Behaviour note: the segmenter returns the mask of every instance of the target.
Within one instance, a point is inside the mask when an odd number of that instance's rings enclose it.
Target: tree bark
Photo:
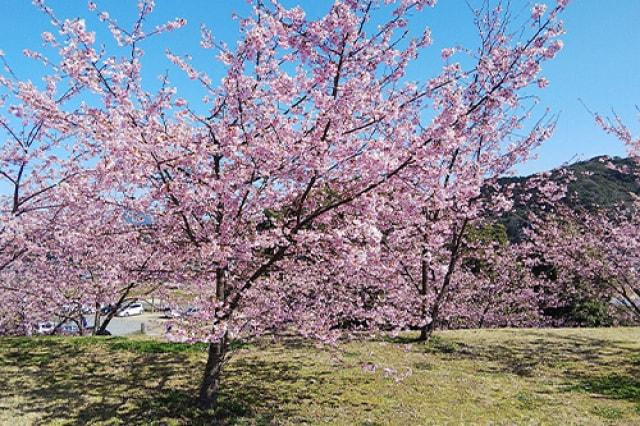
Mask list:
[[[486,315],[490,309],[491,303],[487,303],[482,313],[479,323],[478,328],[483,328],[485,320]]]
[[[198,402],[201,408],[206,409],[211,409],[215,407],[216,402],[220,386],[220,378],[223,364],[227,352],[228,342],[227,333],[225,332],[218,342],[213,342],[209,344],[207,361],[204,372],[199,392]],[[225,300],[225,270],[219,267],[216,271],[216,298],[219,300]]]
[[[445,276],[443,280],[443,284],[438,294],[431,311],[431,322],[422,328],[419,341],[426,343],[430,338],[437,324],[442,306],[444,303],[448,294],[449,287],[456,267],[460,252],[462,240],[469,220],[465,219],[458,233],[454,232],[448,267]]]
[[[82,336],[84,335],[83,320],[82,322],[83,315],[81,311],[80,316],[80,317],[73,320],[76,325],[77,326],[79,331],[79,335]]]
[[[420,294],[423,298],[422,305],[422,311],[421,316],[424,320],[427,314],[426,299],[427,290],[428,282],[428,274],[429,270],[427,261],[424,258],[426,250],[424,249],[422,250],[421,271],[421,279]],[[428,332],[428,328],[430,324],[426,324],[420,328],[420,335],[417,341],[423,342],[428,340],[430,333]]]
[[[95,304],[95,310],[93,328],[93,333],[95,336],[97,332],[100,328],[100,305],[97,301]]]
[[[107,327],[113,318],[121,307],[125,301],[130,291],[136,286],[136,282],[130,284],[124,288],[123,292],[111,311],[106,315],[99,328],[94,328],[95,335],[108,335]]]
[[[209,345],[207,362],[205,368],[200,388],[198,402],[201,408],[206,409],[211,409],[215,407],[216,402],[219,391],[222,367],[227,350],[227,336],[226,332],[219,341],[210,343]]]
[[[424,342],[428,341],[432,334],[437,324],[440,315],[440,311],[448,293],[449,288],[457,260],[457,250],[452,256],[449,264],[449,268],[444,278],[442,287],[434,303],[431,314],[431,322],[426,327],[424,335]]]
[[[94,328],[94,331],[95,335],[108,335],[109,333],[107,330],[107,328],[110,323],[110,322],[116,314],[120,306],[120,304],[118,304],[114,306],[112,311],[108,313],[102,321],[100,325],[100,327]]]
[[[427,343],[431,336],[434,330],[435,321],[433,319],[431,322],[422,327],[420,331],[420,335],[418,339],[419,342],[422,342]]]

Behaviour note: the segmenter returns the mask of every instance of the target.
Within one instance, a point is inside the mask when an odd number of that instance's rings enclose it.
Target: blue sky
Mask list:
[[[614,110],[629,122],[636,122],[635,105],[640,104],[640,0],[573,0],[564,16],[567,33],[564,38],[565,48],[555,60],[545,65],[545,76],[552,82],[541,94],[540,115],[546,106],[560,115],[555,136],[538,150],[539,158],[519,167],[518,172],[525,174],[553,168],[573,159],[587,159],[600,154],[625,155],[620,143],[605,134],[593,124],[593,120],[579,99],[591,110],[606,113]],[[157,8],[150,23],[155,24],[178,16],[188,19],[188,25],[178,32],[160,37],[146,44],[147,58],[145,76],[152,85],[156,76],[168,69],[172,79],[180,88],[180,95],[188,99],[197,94],[195,87],[183,78],[178,70],[165,59],[163,51],[168,47],[177,54],[192,53],[198,66],[210,72],[213,77],[221,77],[222,68],[212,60],[211,53],[194,47],[198,45],[200,24],[204,23],[213,30],[216,38],[231,42],[238,36],[237,23],[230,16],[235,11],[241,15],[247,12],[247,2],[243,0],[157,0]],[[21,52],[23,48],[37,49],[40,45],[40,32],[51,29],[46,18],[27,0],[0,0],[0,46],[19,75],[37,79],[32,62],[23,58]],[[440,0],[437,7],[420,15],[413,24],[414,28],[431,26],[435,47],[411,68],[410,78],[420,78],[432,66],[440,66],[439,49],[457,44],[472,45],[475,39],[470,13],[464,0]],[[86,17],[89,28],[98,31],[99,40],[106,40],[103,26],[88,11],[84,0],[49,0],[60,17]],[[96,0],[100,9],[106,9],[115,17],[124,22],[134,20],[135,0]],[[302,1],[284,0],[287,5],[300,4],[311,15],[322,13],[331,4],[330,0],[310,0]],[[512,8],[515,14],[527,15],[533,1],[511,0]]]

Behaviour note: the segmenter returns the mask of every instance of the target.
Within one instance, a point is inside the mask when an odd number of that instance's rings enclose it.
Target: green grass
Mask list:
[[[206,346],[177,344],[141,338],[0,338],[0,424],[168,424],[265,424],[411,425],[434,424],[556,424],[561,425],[640,424],[640,328],[595,329],[450,331],[438,333],[428,345],[414,344],[411,335],[392,339],[383,338],[344,343],[334,347],[319,348],[310,342],[292,339],[280,340],[266,339],[250,344],[235,344],[233,355],[225,369],[219,405],[214,412],[201,412],[193,404],[206,354]]]
[[[154,353],[186,353],[197,352],[204,353],[207,349],[207,345],[203,343],[192,344],[170,343],[157,340],[127,339],[128,338],[112,338],[106,345],[109,350],[117,352],[122,351],[126,351],[143,354]]]
[[[624,416],[622,410],[616,407],[610,407],[606,406],[602,407],[599,406],[594,408],[593,412],[597,415],[603,418],[608,419],[620,419]]]

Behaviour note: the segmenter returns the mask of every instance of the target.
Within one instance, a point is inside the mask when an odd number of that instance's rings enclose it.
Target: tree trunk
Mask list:
[[[456,266],[460,252],[462,240],[468,221],[465,219],[458,233],[454,232],[448,267],[443,280],[443,284],[438,294],[431,311],[431,322],[422,328],[419,340],[426,343],[428,341],[436,327],[440,315],[440,311],[446,299],[451,282]]]
[[[78,318],[74,319],[74,323],[75,322],[77,326],[79,331],[79,335],[82,336],[84,335],[83,321],[81,320],[84,318],[82,313],[80,313],[80,318]]]
[[[489,301],[485,307],[481,315],[481,317],[479,323],[478,328],[483,328],[485,320],[486,315],[490,308],[491,304]]]
[[[97,335],[107,335],[111,334],[106,330],[110,322],[124,303],[129,293],[136,285],[136,282],[130,284],[124,288],[123,292],[111,311],[107,314],[101,324],[99,329],[94,329],[94,333]]]
[[[421,340],[426,343],[431,336],[437,324],[440,315],[440,311],[448,293],[449,287],[457,259],[457,252],[452,255],[447,272],[444,278],[442,287],[434,303],[431,314],[431,321],[428,325],[424,327],[424,333],[421,332]],[[422,338],[424,334],[424,340]]]
[[[427,312],[426,301],[427,300],[423,300],[426,298],[428,282],[428,274],[429,270],[427,261],[424,258],[426,251],[424,248],[422,252],[421,269],[421,280],[420,295],[423,297],[421,317],[425,320]],[[430,324],[426,324],[420,328],[420,335],[417,341],[425,342],[429,339],[430,333],[428,330]]]
[[[208,357],[203,376],[200,388],[198,402],[201,408],[206,409],[211,409],[215,407],[216,400],[219,392],[222,367],[227,350],[227,337],[225,333],[218,342],[213,342],[209,344]]]
[[[93,335],[97,335],[96,334],[100,327],[100,305],[97,301],[95,304],[95,310],[93,328]]]
[[[227,333],[225,332],[219,341],[210,343],[208,350],[208,356],[200,388],[198,402],[201,408],[206,409],[214,408],[218,394],[220,385],[220,378],[222,367],[227,351]],[[219,267],[216,271],[216,298],[219,300],[225,300],[225,270]]]
[[[420,331],[420,335],[418,339],[418,341],[426,343],[430,338],[434,330],[435,321],[432,320],[431,322],[423,326]]]
[[[112,312],[109,312],[101,323],[99,328],[95,328],[94,331],[95,335],[108,335],[109,333],[107,330],[107,328],[114,316],[118,309],[114,308]]]

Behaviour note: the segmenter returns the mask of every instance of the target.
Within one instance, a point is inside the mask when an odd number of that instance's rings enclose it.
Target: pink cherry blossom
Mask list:
[[[53,317],[78,321],[84,306],[123,305],[135,295],[152,295],[177,308],[188,299],[192,314],[174,320],[168,328],[168,338],[187,342],[210,341],[209,359],[201,387],[200,402],[213,403],[229,340],[285,330],[329,344],[353,330],[420,328],[425,334],[437,327],[460,324],[505,325],[535,322],[533,278],[519,267],[497,275],[508,266],[525,262],[508,254],[510,248],[473,236],[486,225],[486,217],[500,213],[511,204],[502,196],[485,196],[484,190],[525,160],[552,133],[554,122],[542,120],[528,130],[522,128],[531,106],[529,100],[542,78],[542,65],[561,50],[558,5],[535,28],[515,26],[503,8],[478,10],[479,45],[442,50],[443,59],[459,54],[461,63],[446,62],[419,81],[408,81],[407,70],[432,43],[429,30],[412,35],[410,21],[435,1],[374,1],[335,1],[324,15],[310,18],[300,7],[288,8],[279,2],[253,2],[250,14],[239,20],[240,38],[232,48],[215,40],[209,30],[202,30],[203,47],[214,48],[224,71],[222,79],[214,79],[189,56],[165,52],[170,65],[198,84],[198,99],[207,99],[206,110],[195,110],[166,77],[153,91],[143,84],[144,53],[139,42],[180,28],[187,22],[179,18],[147,29],[154,2],[141,1],[132,28],[122,26],[105,11],[97,15],[119,46],[107,54],[94,29],[82,19],[59,19],[43,0],[35,3],[50,19],[56,41],[54,58],[31,54],[45,70],[47,87],[43,89],[6,71],[0,86],[5,94],[0,124],[9,141],[0,152],[0,176],[14,190],[1,198],[1,262],[3,293],[1,333],[31,333],[38,321]],[[374,12],[387,20],[370,23]],[[523,287],[511,288],[506,283],[515,280]]]
[[[531,18],[534,20],[539,20],[544,14],[547,8],[547,4],[544,4],[536,3],[531,10]]]

